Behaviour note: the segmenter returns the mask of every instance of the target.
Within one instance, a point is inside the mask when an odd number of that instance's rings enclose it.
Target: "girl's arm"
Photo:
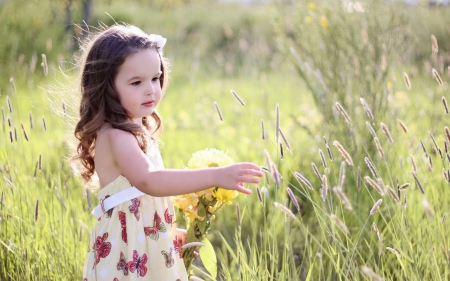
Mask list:
[[[121,172],[130,182],[133,185],[141,191],[147,194],[158,197],[178,195],[201,191],[215,186],[219,186],[226,189],[236,190],[243,193],[250,194],[251,190],[244,188],[242,183],[259,183],[259,179],[253,177],[262,177],[263,175],[258,166],[252,163],[238,163],[223,167],[200,169],[179,169],[151,170],[150,161],[146,155],[141,151],[135,138],[132,134],[118,129],[110,129],[108,136],[109,142],[111,145],[112,154]]]

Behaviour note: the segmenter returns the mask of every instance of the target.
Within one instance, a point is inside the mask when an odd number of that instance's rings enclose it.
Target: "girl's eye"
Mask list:
[[[140,84],[142,82],[138,81],[134,81],[136,82],[132,82],[131,85],[136,86]]]
[[[160,79],[160,77],[155,77],[151,80],[153,81],[156,82],[154,81],[159,81]]]

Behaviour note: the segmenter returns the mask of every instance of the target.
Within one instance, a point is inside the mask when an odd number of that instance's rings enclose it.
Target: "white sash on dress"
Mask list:
[[[92,214],[98,219],[105,213],[109,210],[125,202],[129,201],[133,199],[141,196],[145,194],[132,185],[131,187],[130,187],[115,194],[101,201],[101,203],[92,210],[91,214]]]

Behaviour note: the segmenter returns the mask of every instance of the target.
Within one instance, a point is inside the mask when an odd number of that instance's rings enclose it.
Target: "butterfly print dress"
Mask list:
[[[128,281],[140,280],[175,281],[184,281],[188,279],[181,255],[181,251],[176,238],[176,226],[171,222],[175,221],[171,197],[155,197],[148,195],[143,195],[120,204],[109,210],[105,210],[94,227],[90,240],[83,273],[83,281],[107,280]],[[119,192],[127,189],[132,186],[125,177],[119,176],[118,178],[100,190],[98,195],[101,202]],[[150,143],[147,154],[154,169],[163,169],[164,166],[156,143]]]

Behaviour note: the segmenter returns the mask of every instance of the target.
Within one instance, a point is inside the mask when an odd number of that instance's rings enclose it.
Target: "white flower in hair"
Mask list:
[[[150,34],[149,37],[151,42],[156,42],[157,51],[161,53],[162,53],[163,48],[165,45],[167,41],[168,40],[160,35],[154,34]]]

